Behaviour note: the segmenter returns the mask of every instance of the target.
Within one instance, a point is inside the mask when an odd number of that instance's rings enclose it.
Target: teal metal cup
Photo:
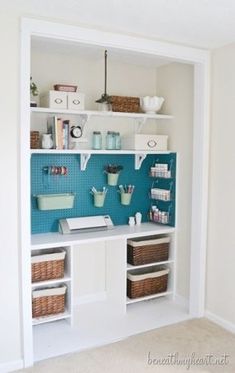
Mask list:
[[[121,204],[124,205],[130,205],[132,196],[132,193],[127,193],[123,192],[122,194],[121,192]]]
[[[97,207],[103,207],[104,205],[105,198],[106,194],[102,192],[98,192],[94,194],[94,206]]]

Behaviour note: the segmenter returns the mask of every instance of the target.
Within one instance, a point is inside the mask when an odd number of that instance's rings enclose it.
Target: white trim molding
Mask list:
[[[23,360],[21,359],[22,360],[18,360],[4,363],[0,363],[0,373],[7,373],[22,369],[23,369]]]
[[[227,330],[231,332],[231,333],[235,333],[235,324],[231,323],[231,322],[224,319],[208,310],[206,310],[205,313],[205,317],[209,319],[211,321],[217,324]]]

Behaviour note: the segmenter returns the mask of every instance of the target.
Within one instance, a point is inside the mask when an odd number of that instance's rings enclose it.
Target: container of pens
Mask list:
[[[119,190],[121,197],[121,204],[124,205],[130,205],[132,196],[134,189],[134,185],[130,185],[126,186],[119,185]]]
[[[104,205],[106,195],[107,191],[107,187],[106,189],[104,186],[102,191],[97,191],[96,188],[93,187],[91,190],[91,194],[93,194],[94,200],[94,206],[97,207],[103,207]]]

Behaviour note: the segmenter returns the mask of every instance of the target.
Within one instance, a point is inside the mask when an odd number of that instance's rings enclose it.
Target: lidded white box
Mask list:
[[[50,91],[46,93],[47,94],[41,96],[40,101],[41,106],[43,107],[57,109],[67,109],[67,92],[51,90]]]
[[[122,139],[122,148],[128,150],[135,150],[162,151],[167,151],[168,136],[164,135],[139,134],[133,134],[128,136],[124,136]]]
[[[83,93],[71,92],[67,92],[68,102],[68,109],[73,110],[84,110],[85,104],[84,105],[85,98],[85,94]]]

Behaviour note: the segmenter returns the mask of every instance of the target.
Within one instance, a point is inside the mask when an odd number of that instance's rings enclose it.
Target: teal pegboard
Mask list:
[[[159,162],[170,162],[173,156],[176,165],[176,157],[174,152],[167,155],[148,155],[142,164],[141,170],[134,170],[134,155],[92,155],[85,171],[80,171],[80,155],[75,155],[61,154],[57,155],[49,154],[34,154],[31,158],[31,218],[32,224],[31,229],[33,234],[58,231],[58,220],[62,218],[109,214],[115,225],[127,224],[129,216],[133,216],[138,211],[142,212],[143,221],[148,221],[148,212],[151,205],[151,201],[149,197],[149,193],[153,180],[149,175],[149,168],[160,158]],[[44,211],[38,210],[35,195],[40,194],[67,193],[72,192],[76,194],[74,206],[72,209]],[[130,205],[126,206],[121,205],[120,200],[120,195],[116,186],[108,186],[104,167],[107,163],[114,164],[119,164],[123,166],[118,183],[123,185],[128,184],[136,185]],[[94,207],[93,198],[89,191],[93,185],[97,189],[101,189],[105,185],[108,189],[104,206],[101,208]],[[68,168],[68,176],[48,176],[43,171],[44,167],[53,165],[58,166],[64,166]],[[173,206],[170,225],[174,225],[175,217],[175,206]],[[175,175],[175,164],[174,166],[174,177]]]

